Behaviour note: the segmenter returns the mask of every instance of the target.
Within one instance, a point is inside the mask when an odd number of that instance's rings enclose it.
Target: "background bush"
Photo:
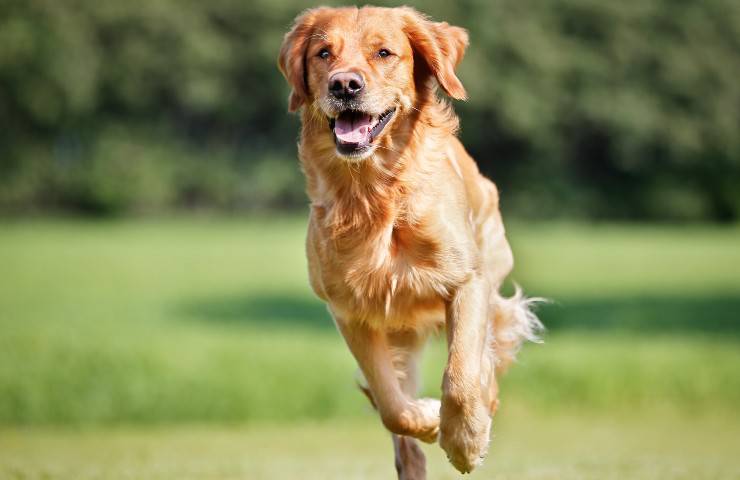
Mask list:
[[[279,44],[293,17],[307,5],[298,1],[176,0],[111,2],[84,0],[0,0],[0,210],[9,213],[68,210],[101,215],[207,207],[229,211],[297,207],[305,203],[295,149],[299,120],[286,114],[287,87],[274,65]],[[463,120],[462,138],[484,171],[500,184],[507,211],[530,217],[573,216],[595,218],[735,220],[740,212],[740,3],[723,0],[685,1],[503,0],[409,2],[436,18],[469,28],[472,44],[459,72],[472,100],[456,106]]]

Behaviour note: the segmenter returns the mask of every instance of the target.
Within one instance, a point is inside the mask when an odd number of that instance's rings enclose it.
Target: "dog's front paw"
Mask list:
[[[488,450],[491,425],[491,418],[488,411],[479,400],[462,403],[448,402],[443,401],[441,411],[440,438],[440,446],[446,453],[451,464],[462,473],[469,473],[477,466],[481,464]]]
[[[382,421],[388,430],[395,434],[413,437],[428,443],[434,443],[438,439],[440,416],[440,404],[439,400],[426,398],[415,400],[409,400],[403,408],[380,410]]]
[[[416,437],[420,440],[426,443],[432,443],[436,442],[439,435],[440,412],[441,404],[439,400],[431,398],[422,398],[415,401],[425,420],[424,424],[427,427]]]

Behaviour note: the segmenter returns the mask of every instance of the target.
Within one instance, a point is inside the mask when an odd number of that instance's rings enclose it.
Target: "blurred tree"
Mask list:
[[[287,87],[274,66],[278,46],[293,17],[307,5],[297,1],[175,0],[107,2],[88,0],[0,0],[0,209],[9,212],[60,208],[103,214],[204,206],[229,210],[297,206],[304,202],[294,143],[298,130],[297,118],[286,114]],[[464,143],[504,191],[504,209],[523,215],[544,217],[570,215],[597,218],[735,220],[740,213],[740,5],[729,0],[626,2],[608,3],[595,0],[463,0],[456,2],[430,0],[416,5],[421,11],[470,29],[471,46],[460,72],[472,100],[458,106]]]

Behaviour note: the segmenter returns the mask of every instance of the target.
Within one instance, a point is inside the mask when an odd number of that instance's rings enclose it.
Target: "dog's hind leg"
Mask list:
[[[392,434],[395,457],[395,466],[399,480],[426,480],[426,458],[417,441],[411,437]]]
[[[418,364],[424,344],[426,340],[426,336],[414,331],[389,334],[389,341],[393,358],[393,362],[403,392],[411,398],[417,398],[419,386]],[[395,463],[399,480],[426,480],[426,458],[415,438],[392,434],[395,456]]]

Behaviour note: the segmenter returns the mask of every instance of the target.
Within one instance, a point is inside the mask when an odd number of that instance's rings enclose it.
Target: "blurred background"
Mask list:
[[[0,478],[393,478],[391,442],[353,384],[354,363],[325,310],[309,291],[303,249],[307,205],[296,155],[299,117],[287,114],[288,87],[275,66],[278,48],[295,15],[311,5],[297,0],[0,1]],[[681,1],[514,0],[407,2],[435,18],[468,28],[472,42],[459,71],[471,101],[454,104],[462,122],[461,138],[484,172],[498,184],[517,267],[512,277],[530,293],[554,299],[539,312],[548,329],[544,345],[528,345],[504,382],[491,457],[473,478],[740,478],[740,414],[740,34],[740,3],[727,0]],[[445,355],[442,338],[430,346],[424,368],[425,395],[438,396]],[[438,447],[427,448],[431,478],[457,478]]]

